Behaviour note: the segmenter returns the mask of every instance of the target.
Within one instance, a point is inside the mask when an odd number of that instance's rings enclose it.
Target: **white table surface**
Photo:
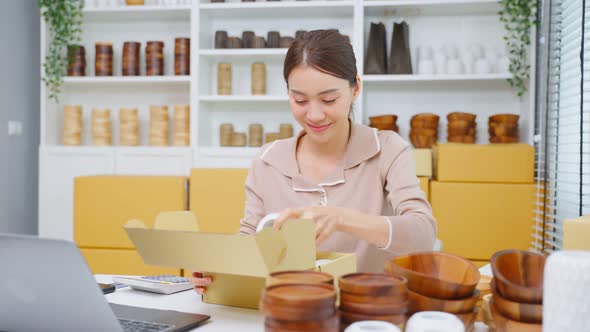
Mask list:
[[[173,310],[184,312],[202,314],[211,316],[211,319],[191,331],[202,332],[212,331],[223,332],[229,331],[250,332],[259,332],[264,330],[264,319],[261,313],[257,310],[218,305],[203,303],[200,295],[191,290],[168,295],[164,295],[134,290],[127,287],[118,289],[113,293],[106,295],[107,300],[111,303],[134,306],[158,309]],[[96,275],[96,281],[103,283],[112,283],[112,276],[108,275]],[[476,323],[475,328],[473,332],[488,332],[487,325],[480,323]]]

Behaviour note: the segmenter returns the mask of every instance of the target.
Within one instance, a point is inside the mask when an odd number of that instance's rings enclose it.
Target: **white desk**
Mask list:
[[[186,291],[169,295],[152,294],[147,292],[137,291],[127,288],[117,289],[114,293],[106,295],[107,300],[112,303],[126,305],[179,311],[183,312],[203,314],[211,316],[211,319],[192,331],[199,332],[215,331],[218,332],[232,331],[247,332],[259,332],[264,330],[264,321],[263,317],[258,310],[246,309],[202,303],[200,295],[193,291]],[[112,283],[112,277],[108,275],[96,275],[96,281],[104,283]],[[481,323],[477,323],[473,332],[488,332],[488,327]]]

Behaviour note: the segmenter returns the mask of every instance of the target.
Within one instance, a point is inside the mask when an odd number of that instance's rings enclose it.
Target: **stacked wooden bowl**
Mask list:
[[[150,106],[150,134],[149,138],[151,146],[168,146],[169,121],[168,106]]]
[[[248,145],[252,147],[258,147],[262,146],[263,142],[263,126],[260,124],[250,124],[249,129],[249,140]]]
[[[122,76],[136,76],[140,75],[140,54],[141,42],[127,41],[123,44],[122,67]]]
[[[260,308],[265,317],[265,332],[272,332],[278,331],[285,332],[307,331],[328,332],[338,332],[340,324],[338,313],[336,309],[336,290],[332,285],[322,284],[300,284],[281,284],[269,286],[264,290],[261,299]]]
[[[439,116],[435,114],[425,113],[420,113],[422,114],[417,114],[412,117],[410,123],[411,127],[410,132],[410,140],[415,148],[431,148],[437,142],[438,136],[438,132]]]
[[[174,61],[175,65],[174,66],[175,75],[190,75],[190,38],[175,38]]]
[[[447,133],[447,141],[454,143],[470,143],[472,144],[476,142],[476,116],[475,114],[459,112],[452,112],[447,115],[448,124]]]
[[[234,132],[234,128],[232,124],[230,123],[224,123],[220,125],[220,146],[225,147],[231,146],[231,144],[232,136]]]
[[[266,282],[266,286],[270,286],[284,284],[319,284],[334,285],[334,281],[333,276],[327,273],[316,271],[309,271],[303,270],[301,271],[287,271],[275,272],[269,275]]]
[[[111,42],[97,42],[95,45],[95,76],[113,76],[113,47]]]
[[[370,122],[369,126],[375,128],[379,130],[390,130],[394,131],[398,133],[399,129],[396,122],[397,122],[397,115],[396,115],[390,114],[392,115],[383,115],[370,117],[369,116]]]
[[[110,115],[110,109],[94,108],[92,112],[92,139],[93,145],[100,146],[110,146],[112,143],[111,122]]]
[[[519,130],[518,125],[519,115],[511,114],[495,114],[497,115],[490,116],[488,124],[489,126],[490,143],[518,143],[519,139]]]
[[[155,76],[164,75],[164,41],[148,41],[146,44],[145,54],[146,68],[146,76]]]
[[[120,128],[119,144],[123,146],[135,146],[139,145],[139,125],[138,112],[137,108],[121,108],[119,114]]]
[[[186,146],[190,145],[190,105],[176,105],[174,109],[173,128],[173,146]]]
[[[293,136],[294,132],[293,126],[291,124],[287,123],[281,123],[279,127],[279,134],[281,139],[289,138]]]
[[[480,278],[480,273],[476,266],[468,260],[451,254],[439,252],[424,252],[394,257],[386,267],[390,274],[407,278],[409,291],[408,315],[422,311],[441,311],[453,314],[462,320],[466,331],[472,331],[477,314],[476,304],[480,294],[476,287]]]
[[[82,106],[78,105],[64,105],[63,122],[63,141],[62,141],[64,145],[72,146],[81,145],[82,143],[82,126],[83,122],[82,117]]]
[[[407,280],[403,277],[384,274],[362,273],[355,273],[342,276],[339,280],[340,296],[340,312],[341,326],[345,327],[357,321],[374,320],[386,321],[394,324],[401,328],[405,325],[408,300]]]
[[[543,277],[545,261],[545,256],[531,252],[516,250],[505,250],[495,253],[491,260],[491,265],[494,276],[491,285],[492,297],[490,305],[493,320],[498,330],[502,332],[525,331],[542,331],[542,324]]]

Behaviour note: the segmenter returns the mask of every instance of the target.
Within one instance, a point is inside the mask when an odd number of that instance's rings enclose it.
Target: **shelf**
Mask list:
[[[363,75],[361,79],[365,82],[444,82],[455,81],[459,82],[463,81],[467,82],[478,81],[502,81],[512,77],[507,73],[498,73],[496,74],[480,74],[458,75]]]
[[[363,3],[365,10],[365,15],[370,16],[413,15],[450,15],[454,16],[469,15],[496,15],[501,8],[499,0],[373,0],[375,1],[367,0]]]
[[[256,154],[259,151],[260,147],[200,147],[197,149],[200,156],[210,158],[230,158],[234,159],[236,158],[240,159],[245,158],[253,158]]]
[[[272,48],[256,49],[203,49],[199,51],[199,55],[204,58],[212,59],[225,58],[240,58],[257,57],[256,61],[257,60],[263,61],[266,59],[281,59],[285,57],[288,49],[284,48]]]
[[[142,146],[98,146],[86,145],[76,146],[54,145],[43,146],[43,148],[55,154],[72,155],[81,155],[110,152],[116,152],[128,154],[139,154],[148,155],[153,154],[154,156],[167,155],[175,155],[190,152],[191,148],[189,147],[180,147],[172,146],[164,147]]]
[[[354,1],[293,1],[271,2],[255,2],[233,3],[218,3],[200,4],[199,8],[204,16],[216,18],[240,18],[263,17],[299,18],[308,17],[352,17],[354,10]]]
[[[274,95],[276,96],[270,95],[203,95],[199,97],[199,101],[208,102],[288,102],[289,99],[288,96]]]
[[[191,13],[191,6],[113,6],[111,7],[91,7],[83,10],[84,19],[88,21],[109,21],[107,22],[126,20],[133,20],[144,21],[157,19],[158,20],[189,20]]]
[[[67,85],[106,85],[110,86],[114,84],[119,85],[162,85],[175,84],[188,85],[190,82],[190,76],[120,76],[98,77],[88,76],[86,77],[64,77],[64,83]]]

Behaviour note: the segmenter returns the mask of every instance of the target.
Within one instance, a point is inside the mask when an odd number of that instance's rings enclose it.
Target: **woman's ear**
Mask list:
[[[358,96],[360,93],[361,85],[361,81],[360,76],[357,75],[356,78],[356,85],[353,89],[353,100],[355,100]]]

